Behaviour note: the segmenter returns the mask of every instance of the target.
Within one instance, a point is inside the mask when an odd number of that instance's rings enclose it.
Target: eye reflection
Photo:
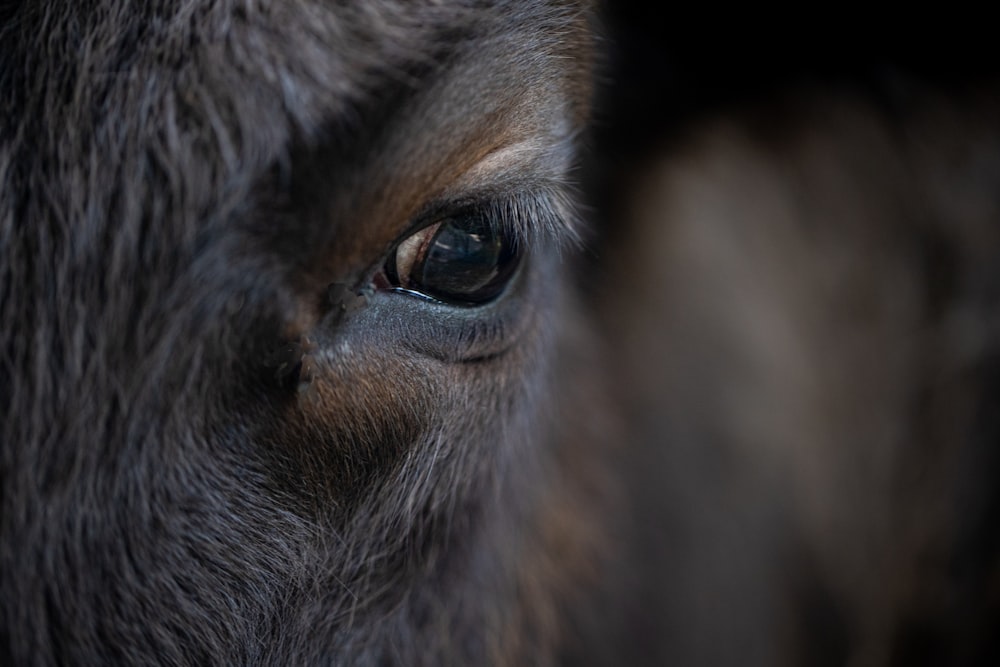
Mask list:
[[[385,272],[391,286],[413,291],[441,301],[465,305],[481,305],[497,298],[510,280],[519,264],[520,258],[516,245],[510,235],[494,227],[481,213],[471,214],[448,218],[422,229],[401,242],[386,263]]]

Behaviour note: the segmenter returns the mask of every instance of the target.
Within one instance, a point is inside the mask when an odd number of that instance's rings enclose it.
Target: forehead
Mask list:
[[[578,9],[535,3],[511,3],[459,13],[461,20],[435,31],[400,65],[394,46],[381,61],[382,75],[378,83],[361,91],[347,117],[323,125],[329,132],[304,152],[312,159],[296,160],[308,173],[302,180],[313,185],[313,197],[326,209],[330,230],[347,225],[352,233],[341,235],[341,255],[360,254],[391,237],[430,200],[453,197],[522,179],[559,181],[566,173],[570,139],[583,120],[589,94],[584,16]]]
[[[123,166],[121,177],[128,182],[130,162],[154,162],[153,168],[181,199],[215,197],[221,184],[234,195],[245,194],[253,179],[299,150],[299,156],[319,146],[357,175],[368,157],[416,176],[434,153],[485,153],[530,135],[566,133],[556,121],[581,122],[587,99],[586,11],[575,3],[554,1],[451,2],[394,0],[279,2],[221,0],[146,3],[106,0],[98,11],[73,2],[24,3],[3,30],[0,82],[15,123],[8,137],[34,137],[35,160],[83,162]],[[115,189],[132,192],[126,181]],[[102,181],[113,180],[106,169]],[[371,177],[390,178],[384,171]]]
[[[583,11],[573,4],[537,0],[475,3],[369,0],[357,3],[310,2],[240,7],[213,6],[215,20],[206,22],[204,44],[185,66],[211,87],[209,99],[197,101],[221,110],[232,109],[236,118],[221,118],[222,123],[245,125],[242,115],[253,115],[253,128],[239,127],[244,133],[309,147],[326,144],[356,171],[358,158],[371,156],[387,165],[385,152],[392,152],[401,169],[410,169],[429,155],[475,138],[502,144],[502,138],[483,136],[499,133],[513,141],[535,135],[568,130],[554,127],[561,122],[580,123],[587,102],[586,29]]]

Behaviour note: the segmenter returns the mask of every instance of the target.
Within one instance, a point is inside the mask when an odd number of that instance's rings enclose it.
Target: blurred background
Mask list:
[[[996,57],[974,52],[977,39],[944,26],[927,37],[899,28],[862,37],[824,17],[798,23],[730,20],[741,28],[738,36],[719,32],[720,16],[687,21],[646,3],[617,2],[605,9],[606,58],[589,152],[580,171],[597,221],[581,276],[619,363],[614,370],[630,436],[623,546],[644,567],[622,574],[627,593],[603,622],[617,626],[628,656],[606,656],[607,664],[756,665],[1000,665],[1000,84]]]

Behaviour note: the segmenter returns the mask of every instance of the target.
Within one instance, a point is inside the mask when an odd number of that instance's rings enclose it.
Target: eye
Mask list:
[[[520,261],[518,249],[511,235],[490,224],[483,214],[472,213],[442,220],[415,233],[400,242],[385,264],[385,274],[390,286],[418,293],[440,301],[472,306],[484,304],[498,297],[512,277]]]

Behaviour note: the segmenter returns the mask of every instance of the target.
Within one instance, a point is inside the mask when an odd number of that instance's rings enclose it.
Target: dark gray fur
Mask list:
[[[391,140],[392,118],[445,68],[486,42],[530,38],[534,49],[558,51],[583,20],[582,9],[546,3],[365,3],[111,2],[25,2],[5,9],[0,34],[0,317],[5,323],[0,334],[0,664],[476,664],[553,658],[560,633],[552,619],[557,578],[535,576],[538,498],[560,485],[550,473],[552,411],[543,407],[554,334],[532,335],[500,371],[450,367],[399,345],[434,332],[386,329],[382,347],[320,375],[327,387],[361,397],[325,423],[302,412],[327,389],[309,387],[311,342],[287,331],[341,275],[336,269],[303,270],[316,248],[339,244],[357,222],[324,226],[292,197],[303,182],[301,165],[322,164],[327,197],[337,198],[371,148]],[[381,329],[377,303],[349,325],[332,318],[320,331],[364,346],[366,321]],[[450,100],[452,112],[474,115],[488,99]],[[366,376],[380,379],[369,394],[350,386]],[[565,70],[540,70],[539,87]],[[548,300],[556,304],[560,288],[553,279]]]

